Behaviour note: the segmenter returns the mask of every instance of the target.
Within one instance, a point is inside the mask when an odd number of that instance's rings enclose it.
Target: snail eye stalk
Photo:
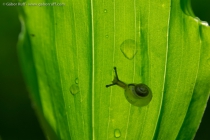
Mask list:
[[[121,82],[118,77],[117,70],[115,66],[114,68],[115,74],[114,81],[113,79],[112,84],[106,85],[106,87],[114,86],[115,85],[119,85],[119,82]]]
[[[114,67],[116,79],[119,81],[119,80],[116,67]]]

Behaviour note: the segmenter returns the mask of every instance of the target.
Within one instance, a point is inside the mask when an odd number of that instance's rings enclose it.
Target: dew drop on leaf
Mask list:
[[[198,22],[201,20],[197,17],[193,18]]]
[[[201,24],[205,26],[209,26],[208,22],[204,21],[202,21]]]
[[[108,38],[110,36],[107,35],[104,37]]]
[[[118,138],[121,136],[121,133],[119,129],[115,129],[114,131],[114,135],[117,139]]]
[[[130,39],[129,39],[127,40],[126,40],[122,43],[120,47],[121,51],[127,59],[132,60],[136,53],[136,42],[134,40]]]
[[[104,13],[107,13],[107,9],[104,9]]]
[[[77,84],[78,84],[79,81],[77,77],[75,80],[76,85]]]
[[[75,84],[73,84],[72,86],[71,84],[70,90],[71,94],[75,95],[76,94],[79,92],[79,86]]]

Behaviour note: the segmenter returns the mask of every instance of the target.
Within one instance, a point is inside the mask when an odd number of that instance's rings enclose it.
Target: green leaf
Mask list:
[[[36,0],[38,2],[26,1],[26,5],[20,8],[20,18],[22,22],[22,31],[19,41],[19,54],[22,66],[31,95],[44,128],[48,137],[69,140],[75,140],[82,139],[86,140],[121,139],[148,140],[153,139],[188,140],[193,138],[197,130],[203,114],[210,91],[210,28],[195,18],[189,8],[188,2],[183,0],[180,4],[180,0],[167,0],[157,1],[137,0],[131,1],[127,0],[115,1],[117,0],[103,1],[97,0],[69,1],[65,0],[54,2],[50,0]],[[136,107],[129,103],[123,95],[124,91],[118,87],[106,88],[105,85],[110,84],[114,77],[113,66],[117,66],[119,79],[127,83],[142,83],[146,84],[151,88],[153,96],[152,100],[147,107]],[[53,4],[50,6],[38,6],[42,3]],[[55,5],[61,3],[65,4],[61,6]],[[29,6],[32,2],[35,6]]]

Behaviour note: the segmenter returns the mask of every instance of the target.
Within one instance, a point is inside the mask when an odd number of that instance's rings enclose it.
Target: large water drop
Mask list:
[[[135,41],[131,39],[128,39],[126,40],[122,43],[120,47],[121,51],[128,60],[129,58],[129,60],[133,59],[137,51],[136,50],[136,42]]]

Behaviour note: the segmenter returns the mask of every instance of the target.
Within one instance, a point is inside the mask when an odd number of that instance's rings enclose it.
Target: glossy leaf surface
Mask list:
[[[193,139],[202,117],[209,94],[210,76],[210,28],[204,25],[185,9],[187,3],[177,0],[136,0],[132,1],[128,0],[110,0],[106,1],[96,0],[71,1],[64,0],[56,2],[65,4],[62,6],[25,6],[20,8],[21,19],[23,28],[19,43],[19,52],[23,68],[30,91],[34,102],[37,106],[37,110],[43,115],[59,139],[77,140],[82,139],[89,140],[94,139],[98,140],[115,139],[124,139],[128,140],[133,139],[137,140]],[[150,104],[145,107],[136,107],[128,103],[124,96],[124,91],[119,87],[106,88],[105,85],[110,84],[114,77],[113,68],[115,65],[118,69],[118,73],[120,80],[129,83],[145,83],[150,87],[153,93],[153,98]],[[40,0],[35,3],[53,3],[49,0]],[[26,3],[32,3],[32,1],[26,1]]]

